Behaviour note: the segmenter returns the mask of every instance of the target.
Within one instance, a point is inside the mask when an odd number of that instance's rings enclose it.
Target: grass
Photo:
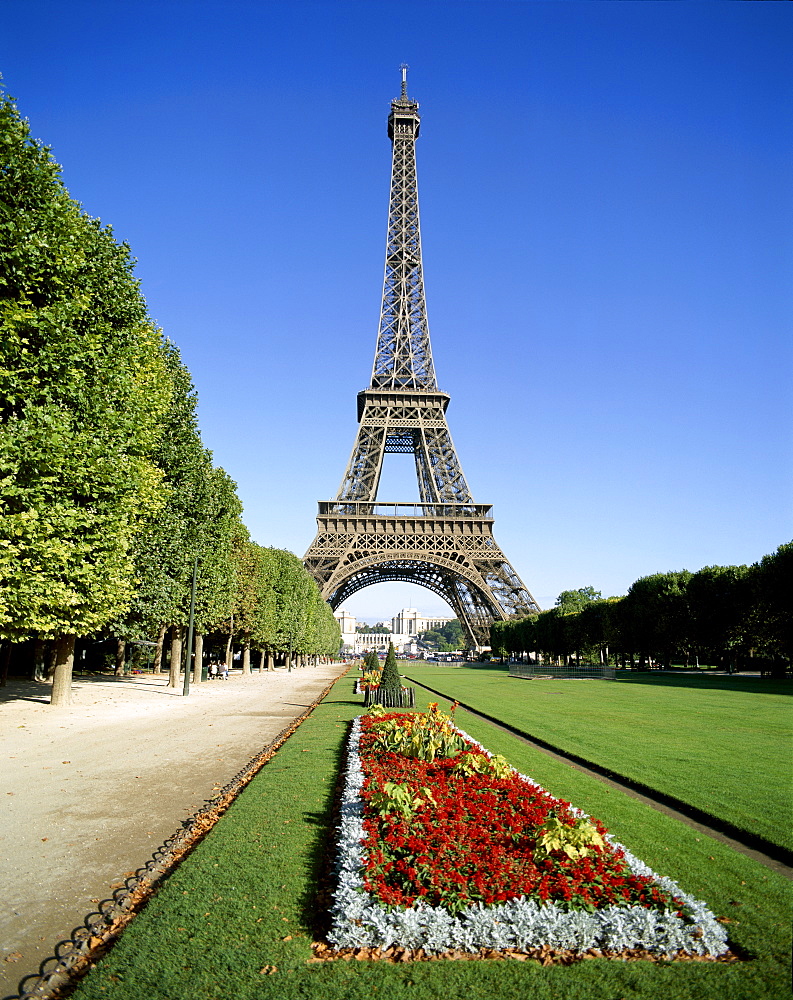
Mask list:
[[[371,1000],[376,997],[463,1000],[471,997],[530,996],[535,1000],[617,1000],[621,998],[680,1000],[774,1000],[789,996],[788,975],[790,887],[786,880],[754,862],[537,751],[463,712],[457,720],[470,734],[560,795],[603,819],[631,850],[731,919],[731,937],[752,959],[732,965],[712,963],[626,963],[593,960],[566,967],[507,961],[442,962],[395,965],[364,961],[312,963],[310,946],[318,915],[316,881],[325,859],[334,786],[348,721],[362,711],[361,699],[352,697],[350,677],[339,682],[326,700],[279,751],[126,931],[122,939],[77,988],[78,1000],[228,1000],[288,1000],[305,997],[314,1000]]]
[[[685,802],[788,849],[793,849],[793,770],[790,765],[793,730],[793,685],[785,682],[737,677],[689,677],[677,675],[632,674],[613,682],[596,679],[566,680],[509,678],[506,667],[432,667],[412,664],[402,665],[406,675],[522,731]],[[417,704],[423,703],[418,689]]]

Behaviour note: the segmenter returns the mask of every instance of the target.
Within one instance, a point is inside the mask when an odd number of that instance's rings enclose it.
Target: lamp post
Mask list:
[[[188,632],[187,652],[186,657],[184,682],[183,687],[183,696],[188,696],[190,687],[190,676],[192,664],[195,602],[198,566],[198,557],[196,557],[194,563],[192,582]]]

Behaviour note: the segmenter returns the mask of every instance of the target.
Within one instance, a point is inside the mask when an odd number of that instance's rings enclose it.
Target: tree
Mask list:
[[[747,613],[751,601],[749,571],[747,566],[733,566],[723,567],[713,566],[704,568],[693,575],[688,582],[687,590],[692,622],[692,641],[698,651],[698,656],[706,658],[707,663],[726,659],[730,665],[739,649],[748,650]]]
[[[400,695],[401,689],[401,678],[398,670],[395,652],[393,643],[389,643],[389,647],[384,664],[379,686],[379,690],[383,692],[393,692]]]
[[[577,613],[581,611],[590,603],[602,600],[602,596],[600,591],[596,591],[591,585],[577,590],[571,590],[563,591],[558,597],[556,601],[556,606],[565,614]]]
[[[632,584],[623,603],[622,610],[626,615],[634,649],[638,650],[643,661],[646,656],[661,660],[668,668],[674,655],[686,651],[691,644],[692,626],[687,589],[692,573],[684,571],[662,573],[640,578]]]
[[[422,632],[419,637],[423,644],[442,652],[449,652],[460,649],[464,642],[461,626],[458,619],[454,619],[435,629]]]
[[[123,614],[134,594],[133,543],[142,525],[161,504],[161,472],[151,458],[172,388],[162,357],[160,332],[150,323],[128,250],[70,199],[48,150],[33,139],[9,98],[0,94],[0,353],[0,575],[5,582],[0,607],[0,637],[18,640],[34,635],[55,640],[57,648],[52,703],[68,703],[75,635],[91,633]]]
[[[356,626],[356,632],[362,634],[383,634],[390,633],[391,629],[384,622],[379,622],[372,626],[365,624]]]
[[[152,457],[164,475],[160,489],[161,508],[146,520],[134,543],[132,551],[135,567],[136,588],[129,610],[107,626],[107,631],[121,640],[156,639],[155,670],[160,670],[163,641],[168,627],[172,627],[170,685],[178,685],[183,632],[187,625],[193,568],[198,558],[199,572],[196,599],[196,664],[200,665],[203,631],[221,619],[229,621],[232,586],[229,531],[241,512],[235,485],[222,470],[213,468],[211,453],[203,447],[198,428],[196,395],[191,376],[174,345],[166,340],[160,350],[173,387],[168,408],[163,420],[163,432]]]
[[[490,625],[490,643],[493,656],[498,656],[502,661],[508,652],[507,643],[510,642],[513,623],[505,620],[497,620]]]
[[[758,563],[751,567],[748,575],[750,602],[746,623],[747,637],[758,654],[771,660],[774,674],[784,675],[786,665],[793,661],[793,542],[779,546],[775,553],[766,556]]]

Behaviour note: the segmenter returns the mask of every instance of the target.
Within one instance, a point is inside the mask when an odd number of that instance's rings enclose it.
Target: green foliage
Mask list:
[[[240,548],[235,601],[239,618],[234,630],[244,637],[249,637],[254,647],[281,653],[300,653],[310,655],[337,655],[340,643],[339,625],[330,607],[322,598],[316,583],[298,558],[285,550],[260,547],[247,538]]]
[[[427,713],[402,715],[395,718],[379,720],[373,728],[377,735],[374,746],[379,750],[401,754],[407,757],[430,761],[440,758],[449,758],[455,756],[462,748],[463,744],[459,735],[453,727],[451,717],[439,711],[437,703],[430,703]]]
[[[187,625],[193,565],[199,561],[195,627],[202,632],[236,623],[237,634],[275,650],[329,654],[338,652],[339,628],[314,581],[294,555],[255,546],[240,521],[242,510],[235,485],[202,445],[197,425],[195,388],[175,346],[164,340],[147,315],[128,249],[70,199],[48,150],[33,140],[10,100],[0,94],[0,529],[0,638],[54,637],[105,632],[127,638],[154,637],[162,625]]]
[[[401,690],[401,678],[397,666],[395,651],[392,643],[389,643],[389,649],[383,667],[380,686],[383,691],[392,691],[397,692]]]
[[[235,484],[222,469],[213,467],[211,453],[203,447],[197,425],[197,400],[192,380],[174,345],[167,341],[161,349],[173,386],[169,409],[164,419],[163,434],[152,456],[163,473],[160,509],[146,521],[133,546],[137,587],[128,614],[110,625],[112,633],[130,638],[152,637],[163,624],[187,625],[193,565],[196,558],[200,561],[196,599],[196,628],[201,633],[228,623],[233,610],[235,541],[245,530],[238,520],[242,510]]]
[[[420,640],[424,645],[440,652],[450,652],[461,649],[466,645],[459,620],[455,619],[433,630],[428,630],[420,634]]]
[[[588,604],[602,600],[602,596],[600,591],[596,591],[591,585],[577,590],[563,591],[557,598],[556,605],[563,614],[577,613],[583,610]]]
[[[385,782],[382,791],[374,793],[370,800],[371,807],[382,817],[390,813],[397,813],[408,819],[425,806],[437,804],[429,789],[425,787],[419,788],[419,794],[414,794],[408,783],[401,783]]]
[[[510,776],[512,769],[503,756],[499,755],[489,756],[483,753],[473,752],[463,752],[459,756],[452,770],[454,774],[470,776],[481,774],[490,774],[502,779]]]
[[[775,553],[764,557],[759,563],[752,566],[748,572],[749,591],[751,598],[745,617],[745,631],[744,642],[750,642],[762,655],[785,660],[789,663],[793,660],[793,542],[779,547]]]
[[[590,855],[592,847],[605,847],[603,838],[594,825],[581,816],[571,825],[564,823],[556,816],[551,815],[544,825],[538,843],[537,853],[549,855],[556,851],[561,851],[573,860]]]
[[[162,473],[152,459],[173,385],[163,359],[161,336],[149,320],[127,247],[116,242],[110,230],[84,214],[67,193],[47,149],[33,139],[8,97],[0,95],[0,392],[0,575],[4,582],[0,608],[0,635],[18,640],[36,633],[44,637],[92,632],[126,611],[135,590],[132,548],[137,534],[162,505]]]
[[[669,667],[673,660],[693,661],[695,657],[705,663],[761,668],[769,664],[782,675],[793,659],[793,542],[751,566],[706,567],[693,575],[686,570],[651,575],[633,582],[626,597],[603,599],[591,587],[561,593],[554,609],[530,617],[493,623],[490,642],[495,655],[536,652],[555,657],[566,657],[581,653],[588,657],[614,655],[632,663],[637,654],[641,664],[651,660]]]

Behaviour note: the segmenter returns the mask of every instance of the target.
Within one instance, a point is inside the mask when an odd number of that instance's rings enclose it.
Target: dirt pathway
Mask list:
[[[243,679],[241,675],[192,687],[189,697],[167,686],[167,675],[117,679],[100,678],[75,680],[71,707],[57,710],[49,706],[49,687],[11,681],[0,697],[0,997],[15,996],[20,978],[37,972],[40,965],[100,901],[111,895],[111,887],[143,865],[153,853],[193,813],[308,706],[345,667],[339,663],[287,672],[284,668]]]

